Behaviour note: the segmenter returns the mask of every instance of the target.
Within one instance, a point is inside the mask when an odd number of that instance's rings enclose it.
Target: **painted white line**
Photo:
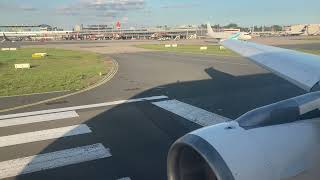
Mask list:
[[[80,163],[104,158],[111,157],[110,149],[106,149],[102,144],[95,144],[91,145],[69,149],[54,152],[32,156],[17,159],[6,161],[0,162],[0,179],[16,176],[29,173],[45,170],[76,164]]]
[[[78,135],[82,134],[91,133],[91,131],[87,125],[81,124],[82,125],[71,126],[60,128],[46,130],[31,132],[12,135],[0,137],[0,147],[3,147],[15,145],[27,143],[40,141],[59,138],[64,137]]]
[[[7,119],[12,118],[29,116],[42,114],[46,114],[60,112],[68,111],[72,111],[76,110],[93,108],[109,106],[113,105],[117,105],[127,103],[139,102],[144,101],[149,101],[163,99],[169,98],[166,96],[154,96],[152,97],[140,98],[136,99],[122,100],[110,102],[94,104],[87,105],[77,106],[62,108],[46,110],[29,112],[23,113],[14,114],[4,115],[0,116],[0,119]]]
[[[0,121],[0,127],[6,127],[18,125],[29,124],[33,123],[50,121],[64,119],[78,117],[80,116],[74,111],[67,111],[65,112],[60,112],[56,113],[46,114],[31,116],[16,118],[1,120]]]
[[[188,120],[198,124],[202,126],[207,126],[216,124],[220,123],[231,120],[229,119],[221,116],[194,106],[175,100],[167,100],[165,101],[151,103],[161,108],[171,112]]]

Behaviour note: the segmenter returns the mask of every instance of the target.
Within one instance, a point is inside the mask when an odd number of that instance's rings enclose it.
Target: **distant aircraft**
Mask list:
[[[296,51],[239,40],[240,34],[236,34],[220,42],[223,46],[232,50],[247,58],[258,65],[286,80],[307,91],[317,91],[296,97],[252,110],[236,119],[199,129],[188,134],[176,141],[172,146],[168,154],[167,164],[168,180],[262,180],[317,180],[320,176],[320,110],[320,94],[319,90],[320,84],[320,56],[313,55]],[[211,26],[208,26],[209,36],[213,36]]]
[[[223,32],[214,32],[212,29],[210,24],[208,22],[207,26],[208,36],[212,38],[220,40],[227,39],[231,36],[236,34],[237,33]],[[241,32],[239,32],[239,33],[239,39],[242,40],[249,40],[253,38],[247,33]]]
[[[307,29],[307,26],[305,26],[300,30],[292,30],[290,29],[289,31],[285,31],[283,34],[283,35],[288,36],[298,36],[304,34]]]
[[[3,34],[3,40],[0,42],[6,42],[4,41],[12,42],[21,41],[24,39],[21,37],[14,37],[14,39],[9,39],[5,34],[4,32]]]
[[[0,37],[4,38],[3,39],[3,41],[7,41],[12,42],[20,41],[28,39],[29,40],[49,40],[54,39],[54,36],[52,35],[69,35],[67,34],[72,32],[70,31],[26,31],[24,32],[0,32]]]

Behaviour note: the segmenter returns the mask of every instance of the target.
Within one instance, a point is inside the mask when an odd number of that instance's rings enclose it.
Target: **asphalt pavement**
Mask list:
[[[207,55],[180,54],[161,52],[138,52],[140,53],[116,54],[111,55],[119,64],[119,71],[111,81],[93,90],[53,102],[0,114],[0,172],[0,178],[13,179],[107,179],[114,180],[126,177],[135,180],[161,180],[166,179],[166,156],[171,144],[180,137],[191,131],[204,126],[195,120],[205,120],[204,116],[210,116],[213,120],[221,115],[227,118],[234,119],[246,112],[255,108],[305,93],[304,91],[261,68],[241,57],[227,57]],[[188,108],[197,113],[193,113],[182,111]],[[166,106],[160,106],[155,102],[160,102]]]

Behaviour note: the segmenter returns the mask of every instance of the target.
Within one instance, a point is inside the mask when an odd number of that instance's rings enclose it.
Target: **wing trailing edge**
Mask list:
[[[307,91],[310,91],[319,84],[320,78],[320,56],[304,53],[286,49],[271,46],[263,45],[251,42],[243,41],[229,39],[221,42],[222,45],[232,50],[249,59],[258,65],[289,81],[290,82]]]

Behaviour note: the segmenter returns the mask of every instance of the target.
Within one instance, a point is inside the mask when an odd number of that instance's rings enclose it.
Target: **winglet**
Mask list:
[[[237,40],[238,40],[241,34],[239,31],[238,33],[236,33],[230,36],[228,39]]]

